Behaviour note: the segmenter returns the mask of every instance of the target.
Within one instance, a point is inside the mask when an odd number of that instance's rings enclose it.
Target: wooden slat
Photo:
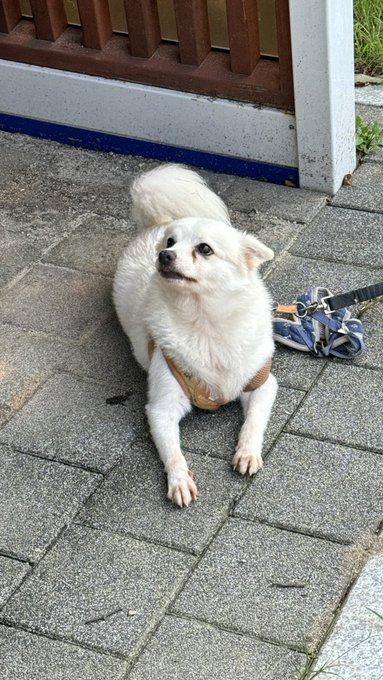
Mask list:
[[[284,99],[292,104],[294,101],[294,93],[292,63],[291,42],[289,4],[288,0],[275,0],[277,31],[277,36],[279,60],[280,76],[280,85],[281,93]]]
[[[43,40],[54,41],[63,33],[67,26],[67,21],[64,7],[63,0],[30,0],[31,7],[36,31],[36,37]]]
[[[234,73],[250,75],[252,73],[260,57],[259,20],[258,15],[257,0],[226,0],[227,4],[228,27],[231,62],[231,68]]]
[[[108,78],[114,78],[177,90],[200,93],[210,96],[219,96],[240,101],[248,101],[286,108],[290,103],[283,98],[280,90],[279,65],[277,60],[261,58],[251,75],[238,77],[230,71],[230,57],[227,52],[211,50],[199,68],[193,68],[180,64],[178,45],[162,43],[151,59],[140,59],[131,56],[128,48],[129,42],[127,37],[120,35],[113,35],[106,49],[99,51],[84,47],[82,43],[82,32],[80,28],[69,27],[57,43],[48,43],[42,40],[36,40],[33,23],[27,20],[21,20],[15,32],[0,35],[0,58]]]
[[[151,57],[161,42],[161,37],[158,10],[156,0],[125,0],[125,10],[129,36],[130,50],[132,56],[146,58]]]
[[[177,27],[177,31],[179,43],[180,57],[182,63],[192,65],[199,65],[204,60],[211,48],[208,12],[207,9],[207,0],[174,0],[174,5]]]
[[[108,0],[77,0],[83,36],[83,44],[87,47],[95,49],[102,49],[106,43],[112,36],[112,28]]]
[[[9,33],[14,28],[21,18],[21,12],[20,7],[19,0],[0,0],[0,32]]]

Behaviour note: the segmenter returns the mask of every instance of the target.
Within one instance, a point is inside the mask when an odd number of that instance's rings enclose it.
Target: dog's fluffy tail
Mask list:
[[[230,220],[226,206],[220,198],[212,191],[208,187],[201,176],[181,165],[170,164],[160,166],[141,175],[134,181],[130,191],[133,203],[133,217],[140,228],[158,226],[179,219],[187,217],[204,217],[219,220],[230,224]]]

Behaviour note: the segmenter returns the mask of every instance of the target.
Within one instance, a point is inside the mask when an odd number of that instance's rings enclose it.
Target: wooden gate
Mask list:
[[[226,0],[229,43],[229,51],[214,49],[211,44],[206,0],[174,0],[178,42],[174,43],[162,40],[156,0],[124,0],[128,36],[113,33],[112,29],[108,0],[77,0],[81,28],[69,26],[63,0],[30,0],[33,19],[22,18],[19,0],[0,0],[0,58],[42,66],[180,90],[291,109],[293,105],[293,91],[288,0],[275,0],[278,50],[278,58],[263,57],[260,52],[260,45],[257,0]]]

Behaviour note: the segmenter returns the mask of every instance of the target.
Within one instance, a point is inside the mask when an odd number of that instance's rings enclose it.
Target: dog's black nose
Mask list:
[[[166,250],[162,250],[159,254],[159,261],[162,266],[165,266],[171,264],[176,258],[176,254],[174,251]]]

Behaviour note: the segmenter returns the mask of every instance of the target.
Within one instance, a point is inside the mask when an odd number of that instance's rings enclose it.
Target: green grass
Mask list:
[[[306,659],[306,664],[302,674],[299,680],[315,680],[318,678],[325,680],[324,676],[331,676],[339,678],[343,677],[335,672],[333,669],[339,666],[337,662],[351,651],[357,648],[365,642],[369,640],[371,636],[371,631],[368,636],[341,654],[332,662],[328,662],[324,664],[316,670],[314,670],[315,660],[313,657],[308,656]],[[375,610],[368,608],[365,609],[375,615],[379,620],[383,622],[383,614]],[[331,627],[333,629],[334,622]]]
[[[355,62],[356,72],[372,75],[383,75],[383,0],[354,0],[355,30]]]
[[[381,125],[377,122],[366,123],[360,116],[356,116],[356,147],[359,152],[363,154],[375,153],[383,144],[383,130]]]
[[[372,609],[368,608],[367,609],[367,610],[374,614],[377,617],[382,621],[383,621],[383,614],[380,613]]]

